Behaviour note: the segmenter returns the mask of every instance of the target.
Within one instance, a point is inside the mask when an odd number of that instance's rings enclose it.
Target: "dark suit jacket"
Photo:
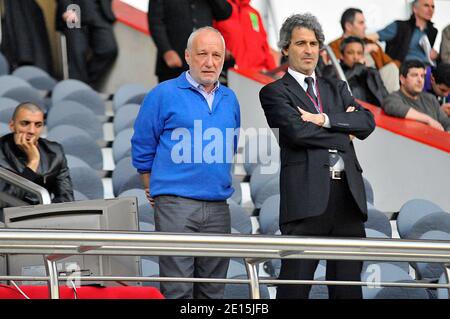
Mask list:
[[[57,30],[63,30],[66,25],[62,18],[63,13],[66,11],[67,7],[71,4],[75,4],[80,6],[81,12],[81,22],[82,26],[87,25],[95,24],[97,18],[98,19],[99,15],[105,20],[112,24],[115,20],[115,16],[112,9],[112,0],[57,0],[56,21],[56,26]]]
[[[345,170],[350,190],[362,214],[363,219],[367,220],[367,207],[361,168],[358,162],[349,134],[353,135],[360,139],[364,139],[376,128],[372,113],[358,104],[351,95],[348,90],[345,82],[318,78],[318,85],[324,111],[329,117],[331,128],[323,128],[313,124],[302,121],[297,105],[308,111],[316,113],[315,108],[303,89],[291,75],[287,73],[283,78],[265,86],[260,92],[260,99],[269,125],[272,129],[279,128],[278,140],[281,149],[280,204],[280,225],[305,218],[323,214],[327,206],[330,188],[329,157],[328,149],[337,149],[345,162]],[[355,106],[357,111],[349,113],[344,112],[348,106]]]
[[[173,74],[174,78],[189,68],[184,60],[184,53],[189,35],[196,29],[206,26],[211,26],[214,20],[225,20],[231,15],[232,9],[231,5],[225,0],[149,0],[148,18],[149,28],[153,39],[158,50],[158,54],[156,68],[156,74],[159,76]],[[178,69],[172,69],[167,66],[163,59],[163,54],[169,50],[175,50],[179,55],[183,62],[183,67]]]

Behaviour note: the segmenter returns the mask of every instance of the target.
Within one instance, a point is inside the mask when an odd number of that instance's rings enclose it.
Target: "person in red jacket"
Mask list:
[[[258,71],[275,69],[276,64],[267,41],[267,35],[259,12],[250,5],[250,0],[226,0],[232,5],[232,14],[229,19],[221,21],[216,21],[214,25],[221,33],[225,40],[227,52],[232,55],[238,68],[243,69],[249,69]]]

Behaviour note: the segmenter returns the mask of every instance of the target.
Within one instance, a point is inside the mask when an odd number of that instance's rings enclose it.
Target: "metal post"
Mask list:
[[[48,284],[49,282],[49,288],[50,298],[53,299],[59,299],[60,296],[59,293],[58,274],[57,269],[56,260],[50,260],[46,258],[46,266],[49,277]]]
[[[257,269],[257,265],[258,264],[252,263],[247,259],[245,259],[245,261],[248,277],[250,281],[249,283],[250,293],[250,298],[253,299],[260,299],[260,293],[258,276]]]

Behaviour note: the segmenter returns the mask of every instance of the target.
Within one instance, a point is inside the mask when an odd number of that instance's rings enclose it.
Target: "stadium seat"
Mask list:
[[[449,290],[444,288],[438,288],[437,291],[437,298],[440,299],[450,299],[449,294]],[[448,284],[445,273],[444,275],[443,273],[439,279],[438,283],[443,284]]]
[[[252,225],[251,221],[250,216],[244,208],[232,200],[230,199],[228,200],[231,216],[231,226],[240,233],[243,234],[251,234],[252,232]]]
[[[389,237],[392,237],[392,231],[390,222],[386,215],[380,211],[374,208],[369,208],[368,211],[368,219],[365,223],[365,227],[379,231],[385,234]]]
[[[49,130],[59,125],[70,125],[78,127],[86,132],[95,140],[104,140],[102,123],[97,119],[93,111],[85,106],[77,102],[62,100],[64,101],[59,101],[53,104],[48,114],[47,121],[47,126]]]
[[[92,88],[87,84],[81,81],[74,79],[66,79],[68,80],[64,80],[57,83],[52,92],[52,100],[55,102],[60,101],[66,99],[67,96],[72,93],[81,90],[92,90]]]
[[[113,126],[114,126],[114,131],[115,135],[116,135],[123,130],[130,128],[133,128],[135,120],[138,114],[140,108],[140,104],[126,104],[119,108],[115,114]]]
[[[374,203],[374,194],[373,189],[369,181],[364,177],[363,178],[364,186],[366,194],[367,202],[368,202],[373,205]]]
[[[12,75],[4,75],[0,76],[0,96],[2,96],[6,93],[12,89],[18,88],[21,87],[25,87],[32,88],[32,87],[29,83],[22,79]]]
[[[280,198],[280,194],[271,196],[265,200],[262,206],[259,214],[259,218],[260,232],[263,234],[275,234],[279,229],[279,216]]]
[[[51,77],[48,73],[41,69],[35,66],[28,65],[26,66],[22,66],[13,71],[12,75],[19,77],[31,84],[35,88],[39,90],[48,91],[52,91],[55,86],[56,86],[57,82],[54,78]]]
[[[89,200],[89,198],[81,192],[77,190],[73,190],[74,196],[74,200],[77,201],[82,201]]]
[[[58,125],[50,130],[47,139],[61,143],[66,154],[73,155],[81,158],[95,170],[102,170],[103,166],[103,159],[101,149],[88,133],[77,127],[68,125]]]
[[[0,54],[0,76],[9,74],[9,70],[10,68],[9,63],[5,57],[1,52]]]
[[[112,148],[114,162],[117,163],[121,160],[126,157],[130,157],[131,155],[131,137],[133,136],[134,130],[135,129],[130,128],[122,131],[115,137]]]
[[[431,213],[438,212],[443,212],[442,208],[430,201],[422,199],[414,199],[408,201],[400,208],[398,217],[397,218],[397,226],[399,234],[401,238],[405,238],[406,235],[417,221],[423,217]]]
[[[150,258],[153,256],[145,256],[141,258],[142,275],[145,277],[159,277],[159,267],[158,258]],[[160,289],[160,283],[158,282],[143,282],[143,286],[156,287],[154,288]]]
[[[265,172],[264,167],[258,165],[254,170],[250,178],[250,187],[251,197],[254,204],[255,208],[260,209],[265,199],[271,196],[279,193],[279,165],[277,171],[273,173],[269,174]]]
[[[11,132],[9,127],[8,124],[1,122],[0,123],[0,136],[2,136],[10,133]]]
[[[73,155],[67,154],[65,155],[67,162],[67,167],[68,165],[69,169],[75,167],[91,167],[85,161],[78,157]]]
[[[242,191],[240,183],[240,178],[239,180],[236,176],[232,176],[232,186],[234,190],[233,195],[232,193],[231,199],[238,204],[241,204],[242,200]]]
[[[3,93],[2,96],[18,101],[20,103],[26,102],[30,102],[38,106],[46,113],[48,109],[47,103],[46,101],[35,88],[31,87],[25,87],[21,86],[19,87],[12,88],[6,92]]]
[[[132,165],[131,158],[129,157],[125,157],[117,163],[112,175],[113,191],[115,196],[117,196],[123,192],[130,189],[137,188],[142,188],[142,184],[140,179],[140,175]]]
[[[103,184],[101,178],[97,175],[96,171],[89,167],[78,166],[70,168],[70,175],[72,180],[73,188],[82,194],[90,200],[95,199],[104,199],[104,193]]]
[[[278,143],[273,135],[268,136],[268,135],[250,135],[246,138],[245,145],[243,154],[244,158],[244,162],[243,166],[247,174],[251,176],[258,165],[269,165],[269,163],[262,163],[266,161],[266,160],[271,159],[277,163],[279,163],[280,159],[280,151]],[[260,146],[268,146],[263,149],[260,149]]]
[[[141,104],[144,98],[149,90],[141,85],[137,84],[127,84],[120,87],[114,95],[113,102],[113,106],[115,113],[123,106],[130,103],[137,104]]]
[[[98,94],[98,93],[93,90],[82,89],[68,94],[63,100],[73,101],[77,102],[87,107],[93,111],[97,116],[104,117],[105,115],[105,104],[102,98]],[[53,103],[58,102],[53,99]]]
[[[10,98],[4,97],[0,97],[0,122],[7,123],[11,120],[13,114],[15,109],[19,103],[17,101]]]
[[[362,287],[364,299],[429,299],[429,296],[425,288],[387,287],[378,287],[375,285],[375,281],[388,282],[413,282],[413,278],[400,267],[391,263],[377,263],[371,265],[370,271],[362,271],[361,281],[370,284]],[[371,282],[374,285],[370,286]]]

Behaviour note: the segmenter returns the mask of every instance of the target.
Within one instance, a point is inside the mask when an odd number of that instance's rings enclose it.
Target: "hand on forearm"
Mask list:
[[[306,122],[309,122],[321,127],[322,127],[325,122],[325,118],[323,114],[315,114],[305,111],[299,107],[298,108],[299,112],[300,110],[302,120]]]
[[[183,65],[183,63],[180,57],[177,52],[173,50],[168,50],[170,51],[165,52],[163,56],[163,58],[166,63],[170,68],[175,68],[184,66]]]

